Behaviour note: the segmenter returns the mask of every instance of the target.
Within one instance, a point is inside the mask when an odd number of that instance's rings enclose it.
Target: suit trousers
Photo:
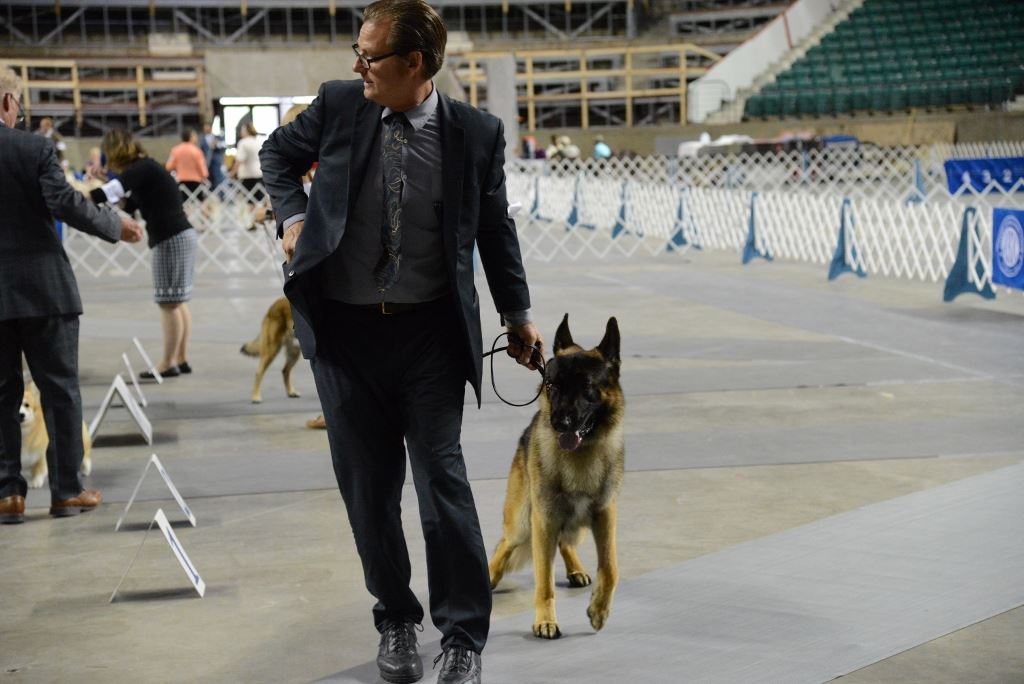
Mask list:
[[[443,635],[442,646],[459,645],[481,652],[488,636],[491,600],[487,561],[475,505],[466,471],[460,441],[468,363],[454,301],[446,297],[410,311],[387,315],[374,308],[327,302],[323,329],[318,330],[318,354],[311,364],[326,422],[334,469],[362,563],[367,590],[378,600],[372,612],[378,631],[386,620],[407,619],[420,623],[425,611],[410,588],[411,566],[401,520],[401,497],[405,478],[407,445],[425,543],[431,620]]]
[[[78,373],[79,315],[69,315],[0,320],[0,498],[16,494],[25,496],[28,484],[21,472],[21,430],[18,417],[24,391],[21,358],[23,352],[33,379],[39,390],[49,442],[46,453],[51,497],[60,500],[77,496],[82,490],[79,472],[83,457],[82,412]]]

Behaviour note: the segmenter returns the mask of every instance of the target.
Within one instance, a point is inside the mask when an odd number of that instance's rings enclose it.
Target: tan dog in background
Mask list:
[[[561,553],[570,587],[583,587],[592,583],[575,550],[587,528],[591,529],[597,549],[597,578],[587,613],[593,628],[600,631],[607,621],[618,578],[616,542],[617,498],[624,476],[623,392],[619,383],[620,339],[616,318],[609,318],[601,344],[588,351],[573,343],[566,315],[555,334],[554,357],[544,367],[545,378],[538,411],[520,439],[509,477],[503,517],[503,534],[489,563],[491,587],[495,588],[505,574],[524,564],[532,554],[535,580],[535,619],[532,630],[538,638],[555,639],[561,636],[555,612],[554,565],[556,548]]]
[[[41,488],[46,479],[48,472],[46,453],[49,441],[38,390],[34,384],[30,382],[25,389],[22,403],[19,412],[22,438],[21,459],[24,468],[31,463],[31,475],[27,482],[31,488]],[[83,444],[84,450],[81,471],[82,475],[89,475],[92,469],[91,456],[92,442],[87,426],[83,420]]]
[[[259,335],[253,341],[243,344],[240,351],[244,354],[259,358],[259,364],[256,373],[251,398],[252,403],[261,403],[261,385],[265,372],[283,346],[286,354],[285,366],[282,371],[285,387],[289,397],[299,397],[300,395],[293,386],[291,372],[301,356],[301,349],[295,336],[291,306],[285,297],[280,297],[271,306],[263,318]]]

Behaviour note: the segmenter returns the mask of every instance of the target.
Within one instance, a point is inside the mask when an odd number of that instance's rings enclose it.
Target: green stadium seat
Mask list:
[[[888,89],[888,99],[887,108],[891,111],[901,111],[907,109],[908,97],[908,87],[904,85],[898,85]]]
[[[989,103],[990,95],[990,86],[987,79],[976,78],[969,81],[968,92],[968,102],[973,105],[983,105]]]
[[[1010,81],[1012,89],[1015,93],[1023,89],[1024,89],[1024,69],[1019,67],[1015,69],[1012,69],[1008,75],[1008,80]]]
[[[866,111],[903,111],[909,108],[939,108],[966,103],[981,106],[1002,103],[1024,89],[1024,0],[909,0],[867,0],[785,72],[746,103],[747,116],[785,116]]]
[[[763,102],[763,116],[779,116],[781,109],[781,98],[778,92],[771,92],[762,94]]]
[[[989,103],[995,105],[999,105],[1011,99],[1013,92],[1011,81],[1006,78],[1000,78],[996,79],[990,79],[990,94]]]
[[[872,88],[870,91],[870,109],[874,111],[881,111],[887,109],[889,104],[889,98],[888,91],[892,89],[878,88]]]
[[[921,108],[927,105],[926,86],[922,83],[918,81],[909,83],[907,87],[907,103],[909,108]]]
[[[960,57],[959,63],[962,68],[972,70],[976,68],[980,65],[981,61],[979,56],[975,54],[965,54]]]
[[[754,95],[747,99],[745,106],[745,112],[748,117],[761,117],[764,113],[764,99],[759,95]]]
[[[816,91],[808,89],[799,91],[797,97],[797,110],[800,115],[812,115],[817,113],[815,95]]]
[[[781,97],[780,114],[783,118],[790,117],[798,113],[798,91],[790,89],[781,92]]]
[[[950,104],[966,104],[968,101],[968,83],[964,80],[955,80],[949,84],[949,100]]]
[[[852,109],[855,111],[862,111],[870,109],[870,98],[871,88],[864,86],[857,86],[852,89]]]
[[[814,98],[813,113],[819,116],[829,115],[835,112],[834,95],[832,89],[819,89],[814,92],[813,100]]]
[[[949,89],[948,84],[941,82],[932,82],[927,84],[927,103],[929,107],[937,108],[946,107],[949,103]]]
[[[851,112],[851,90],[847,87],[841,87],[834,90],[834,111],[838,114],[845,114]]]

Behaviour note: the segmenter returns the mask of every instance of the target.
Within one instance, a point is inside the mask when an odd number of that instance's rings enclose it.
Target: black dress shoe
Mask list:
[[[160,372],[161,377],[163,378],[178,377],[181,373],[178,367],[169,367],[167,370]],[[149,371],[145,371],[139,374],[141,379],[156,379],[153,373]]]
[[[382,628],[377,663],[381,678],[388,682],[399,684],[409,684],[419,681],[423,675],[422,664],[417,650],[416,625],[410,621],[387,621]]]
[[[445,649],[434,661],[435,667],[439,659],[444,658],[437,680],[437,684],[481,684],[482,663],[480,654],[461,646],[452,646]]]
[[[186,360],[177,366],[177,370],[182,374],[190,374],[193,372],[191,367]]]

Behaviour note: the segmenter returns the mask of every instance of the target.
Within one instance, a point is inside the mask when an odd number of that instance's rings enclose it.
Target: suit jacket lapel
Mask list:
[[[349,168],[349,194],[348,215],[351,216],[355,201],[361,190],[373,145],[377,138],[377,128],[380,124],[381,107],[375,103],[363,99],[357,107],[352,135],[352,147],[351,160]]]
[[[439,93],[439,105],[442,117],[441,122],[442,169],[443,179],[443,230],[446,246],[454,244],[458,231],[462,203],[464,162],[464,128],[447,96]],[[454,255],[455,249],[448,249],[449,254]]]

